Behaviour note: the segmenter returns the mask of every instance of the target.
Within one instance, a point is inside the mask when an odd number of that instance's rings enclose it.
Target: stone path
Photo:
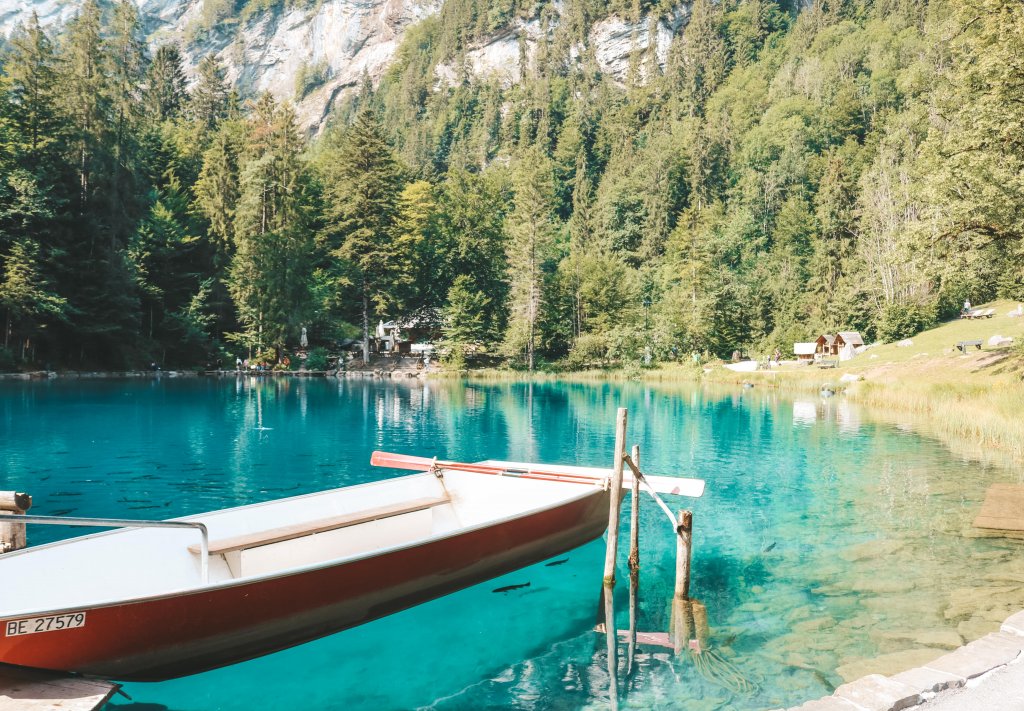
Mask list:
[[[1024,660],[1019,658],[1015,662],[978,679],[962,688],[941,693],[923,707],[921,711],[1024,711]]]
[[[888,677],[877,674],[869,675],[839,687],[832,696],[810,701],[790,711],[899,711],[923,704],[923,711],[1024,711],[1024,610],[1008,618],[997,632],[990,634],[916,668]]]
[[[118,685],[108,682],[84,679],[60,674],[8,667],[2,667],[0,671],[0,711],[93,711],[102,707],[117,689]]]

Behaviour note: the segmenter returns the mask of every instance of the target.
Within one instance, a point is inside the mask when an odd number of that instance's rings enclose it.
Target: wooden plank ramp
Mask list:
[[[1024,532],[1024,485],[1001,483],[990,485],[981,509],[973,524],[976,528]]]
[[[105,705],[120,686],[114,683],[69,676],[63,674],[38,671],[0,665],[0,711],[95,711]]]

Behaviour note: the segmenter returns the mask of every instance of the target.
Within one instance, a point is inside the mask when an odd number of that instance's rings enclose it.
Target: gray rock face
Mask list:
[[[340,92],[358,86],[364,73],[378,81],[397,48],[406,27],[438,11],[442,0],[324,0],[299,7],[265,13],[230,32],[209,31],[199,40],[192,39],[203,10],[203,0],[135,0],[152,45],[174,43],[183,48],[192,72],[204,54],[215,53],[226,68],[226,78],[245,96],[268,90],[278,99],[294,101],[303,128],[318,130]],[[0,33],[8,37],[16,26],[29,20],[34,11],[44,26],[58,26],[73,18],[82,0],[0,0]],[[296,95],[296,75],[302,71],[318,75],[317,85],[300,97]]]
[[[195,39],[205,0],[135,0],[152,44],[175,43],[184,49],[191,72],[205,54],[216,54],[226,69],[228,79],[244,97],[267,90],[280,100],[290,100],[295,104],[302,127],[318,133],[339,96],[356,89],[365,73],[376,83],[392,59],[407,27],[438,11],[443,0],[321,0],[297,7],[266,12],[231,29],[206,32]],[[651,49],[660,67],[664,67],[672,38],[684,27],[689,14],[689,3],[677,5],[663,20],[643,16],[636,24],[612,15],[593,24],[589,38],[600,69],[621,82],[628,74],[631,55]],[[533,62],[542,30],[538,22],[518,20],[467,53],[467,67],[477,76],[498,76],[505,85],[515,83],[522,76],[520,39],[524,40],[527,62]],[[0,0],[0,33],[7,36],[35,12],[46,27],[60,25],[72,18],[83,0]],[[437,69],[438,86],[454,83],[457,75],[454,66],[440,65]],[[295,85],[297,75],[315,76],[300,93]],[[638,67],[642,79],[649,71],[648,62]],[[574,48],[574,55],[582,56],[582,48]],[[555,11],[561,11],[561,3],[554,2]]]

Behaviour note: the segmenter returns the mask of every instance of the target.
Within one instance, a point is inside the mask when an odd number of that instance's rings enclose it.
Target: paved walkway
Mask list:
[[[965,687],[941,693],[920,707],[924,711],[1024,711],[1024,661],[1018,660],[973,682],[969,682]]]
[[[985,636],[925,664],[889,677],[873,674],[840,686],[832,696],[810,701],[790,711],[899,711],[918,706],[924,711],[1024,711],[1024,610],[1006,619],[1000,631]]]

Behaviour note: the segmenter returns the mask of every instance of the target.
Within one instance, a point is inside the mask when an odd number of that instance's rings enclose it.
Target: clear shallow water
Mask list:
[[[0,488],[29,491],[35,499],[34,513],[165,518],[362,482],[391,474],[366,466],[374,448],[467,460],[493,458],[608,465],[616,406],[630,407],[630,443],[640,443],[645,470],[697,474],[709,482],[704,499],[671,502],[695,510],[693,595],[707,605],[712,631],[710,647],[748,682],[747,689],[656,648],[643,648],[632,677],[620,670],[621,702],[625,707],[679,709],[761,709],[793,704],[830,692],[859,660],[951,646],[991,631],[1010,610],[1024,606],[1024,566],[1020,541],[965,537],[989,483],[1020,480],[1020,474],[959,460],[938,443],[897,428],[865,421],[843,400],[788,400],[765,390],[719,393],[641,385],[479,384],[342,381],[164,379],[156,381],[62,381],[47,383],[0,383]],[[368,625],[268,657],[180,680],[125,686],[135,703],[118,699],[111,709],[195,711],[263,708],[360,709],[607,708],[609,683],[604,638],[593,633],[604,545],[599,541],[558,558]],[[673,535],[652,501],[643,499],[640,630],[667,630],[674,563]],[[36,544],[75,532],[35,526],[29,539]],[[626,585],[619,585],[618,627],[626,627]],[[504,594],[494,588],[525,583],[530,585]]]

